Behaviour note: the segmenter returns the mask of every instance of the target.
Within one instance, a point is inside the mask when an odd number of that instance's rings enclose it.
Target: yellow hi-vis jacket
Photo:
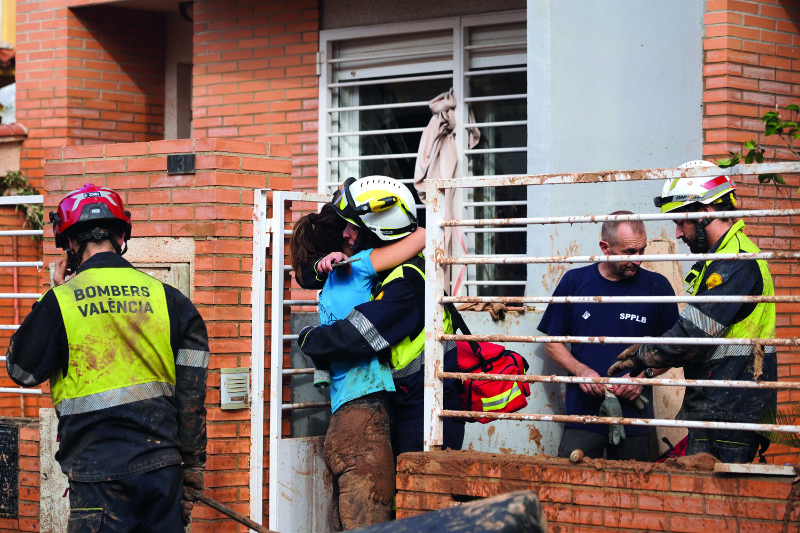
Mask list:
[[[644,363],[655,367],[683,365],[686,379],[738,380],[754,381],[754,370],[761,371],[761,381],[777,381],[777,359],[774,345],[763,345],[763,357],[759,357],[758,368],[753,368],[757,361],[753,345],[643,345],[638,354]],[[774,303],[758,302],[716,303],[692,302],[685,306],[677,324],[662,336],[667,337],[752,338],[774,338],[776,317]],[[774,294],[772,279],[766,262],[762,260],[743,259],[739,260],[712,260],[697,263],[684,281],[690,285],[689,292],[696,296],[736,296],[759,295],[770,296]],[[777,391],[765,389],[744,389],[687,387],[679,417],[684,419],[750,422],[759,422],[761,413],[766,409],[776,407]],[[743,233],[744,222],[738,220],[711,249],[709,253],[756,253],[761,250]]]

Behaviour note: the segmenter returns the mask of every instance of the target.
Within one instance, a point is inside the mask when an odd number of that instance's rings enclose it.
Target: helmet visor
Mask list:
[[[349,177],[333,194],[331,203],[341,217],[357,226],[361,228],[366,228],[356,208],[350,190],[350,186],[357,180],[353,177]]]

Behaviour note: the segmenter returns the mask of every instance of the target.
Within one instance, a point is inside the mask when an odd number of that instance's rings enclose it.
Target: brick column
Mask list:
[[[289,189],[291,181],[290,150],[286,147],[255,142],[217,139],[195,139],[144,143],[67,147],[49,150],[45,167],[45,211],[54,210],[64,195],[88,182],[112,188],[122,196],[133,216],[133,237],[190,238],[194,243],[194,277],[193,300],[208,325],[211,353],[206,406],[208,410],[209,459],[205,483],[210,496],[244,514],[249,514],[249,489],[250,415],[247,409],[228,411],[220,410],[220,368],[250,367],[253,210],[253,190],[258,188]],[[193,153],[196,157],[196,174],[167,175],[167,155]],[[201,504],[194,512],[193,532],[218,531],[221,515]],[[46,265],[60,255],[53,245],[52,229],[45,231],[44,260]],[[246,531],[243,527],[237,529],[225,518],[226,531]]]
[[[781,109],[790,104],[800,104],[800,35],[796,32],[800,19],[800,9],[793,8],[787,3],[768,0],[745,0],[733,2],[722,0],[707,0],[705,13],[703,119],[704,138],[703,157],[711,161],[728,156],[728,151],[743,152],[743,141],[755,139],[771,149],[765,154],[768,161],[793,158],[787,152],[778,150],[780,141],[776,136],[764,137],[761,115],[778,107],[784,118],[789,119],[789,112]],[[772,184],[760,185],[755,175],[736,179],[743,209],[787,209],[800,207],[800,195],[797,191],[800,179],[796,176],[783,176],[789,186],[779,188]],[[748,218],[746,232],[763,251],[800,251],[800,217],[771,217],[763,221]],[[800,289],[800,268],[795,262],[773,261],[770,266],[777,295],[796,295]],[[778,320],[777,337],[800,337],[800,304],[777,304]],[[800,354],[785,347],[778,347],[779,379],[793,381],[800,379]],[[796,462],[798,458],[797,450],[773,445],[769,451],[775,463]],[[789,403],[800,401],[800,392],[778,391],[779,407],[787,410]]]

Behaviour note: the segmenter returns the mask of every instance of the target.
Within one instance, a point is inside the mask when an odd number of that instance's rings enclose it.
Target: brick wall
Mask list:
[[[215,2],[208,0],[197,0],[194,4],[194,52],[193,127],[195,137],[236,138],[282,144],[292,147],[293,188],[297,190],[317,190],[318,79],[316,73],[316,55],[319,37],[319,0],[303,0],[288,2],[274,0]]]
[[[800,104],[800,34],[797,30],[800,19],[800,7],[794,2],[771,0],[707,0],[705,17],[704,108],[704,138],[703,157],[711,161],[727,156],[729,151],[741,152],[743,141],[754,138],[768,147],[776,148],[777,137],[764,137],[761,116],[766,112],[792,104]],[[800,208],[800,195],[797,191],[800,180],[797,176],[785,176],[788,187],[777,188],[773,185],[759,185],[756,176],[739,179],[737,184],[742,197],[742,207],[748,209]],[[749,219],[747,232],[763,251],[800,251],[800,216],[760,220]],[[800,295],[800,264],[796,261],[774,261],[770,263],[777,294]],[[778,304],[778,337],[800,337],[800,304]],[[800,381],[800,351],[779,347],[779,379]],[[774,462],[798,461],[798,451],[772,445],[771,451]],[[778,400],[784,407],[789,402],[800,401],[800,392],[780,391]],[[782,159],[790,158],[784,151],[769,150],[766,157]]]
[[[799,530],[800,502],[795,501],[799,491],[792,496],[792,476],[744,476],[674,468],[653,464],[646,465],[625,462],[584,460],[584,464],[572,465],[565,459],[490,454],[473,452],[405,453],[398,458],[397,496],[398,519],[424,512],[448,507],[472,500],[519,490],[535,490],[539,495],[552,533],[620,531],[668,531],[672,532],[721,531],[762,533]]]
[[[22,145],[21,170],[39,187],[43,175],[44,152],[47,148],[83,144],[150,141],[163,138],[165,18],[162,14],[103,6],[90,6],[69,10],[66,2],[22,1],[17,4],[17,50],[16,60],[17,104],[16,119],[28,128],[30,136]]]
[[[188,237],[194,240],[195,264],[193,300],[208,326],[211,354],[206,405],[208,412],[208,461],[205,482],[208,495],[244,514],[249,514],[250,413],[247,409],[228,411],[220,410],[220,368],[250,367],[253,210],[253,190],[257,188],[288,189],[291,181],[290,150],[286,147],[255,142],[219,139],[192,140],[68,147],[49,150],[45,167],[45,209],[53,210],[64,195],[88,182],[113,188],[121,195],[133,218],[133,237]],[[194,533],[216,531],[247,531],[243,526],[237,529],[217,512],[201,505],[195,509]],[[175,153],[195,153],[197,172],[192,175],[166,175],[167,155]],[[52,229],[45,230],[44,261],[46,265],[61,255],[54,247]],[[38,509],[26,516],[38,517]],[[38,458],[38,450],[30,456]]]

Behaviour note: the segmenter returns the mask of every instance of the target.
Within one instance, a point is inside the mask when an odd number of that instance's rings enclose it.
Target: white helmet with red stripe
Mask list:
[[[707,204],[723,203],[729,201],[734,209],[737,205],[737,198],[735,192],[736,187],[733,181],[726,175],[713,175],[709,176],[668,179],[663,187],[661,196],[654,198],[655,206],[660,208],[662,213],[674,211],[694,203]],[[702,160],[695,160],[682,164],[679,168],[691,169],[696,168],[708,168],[710,172],[715,173],[714,169],[722,172],[720,168],[709,162]]]

